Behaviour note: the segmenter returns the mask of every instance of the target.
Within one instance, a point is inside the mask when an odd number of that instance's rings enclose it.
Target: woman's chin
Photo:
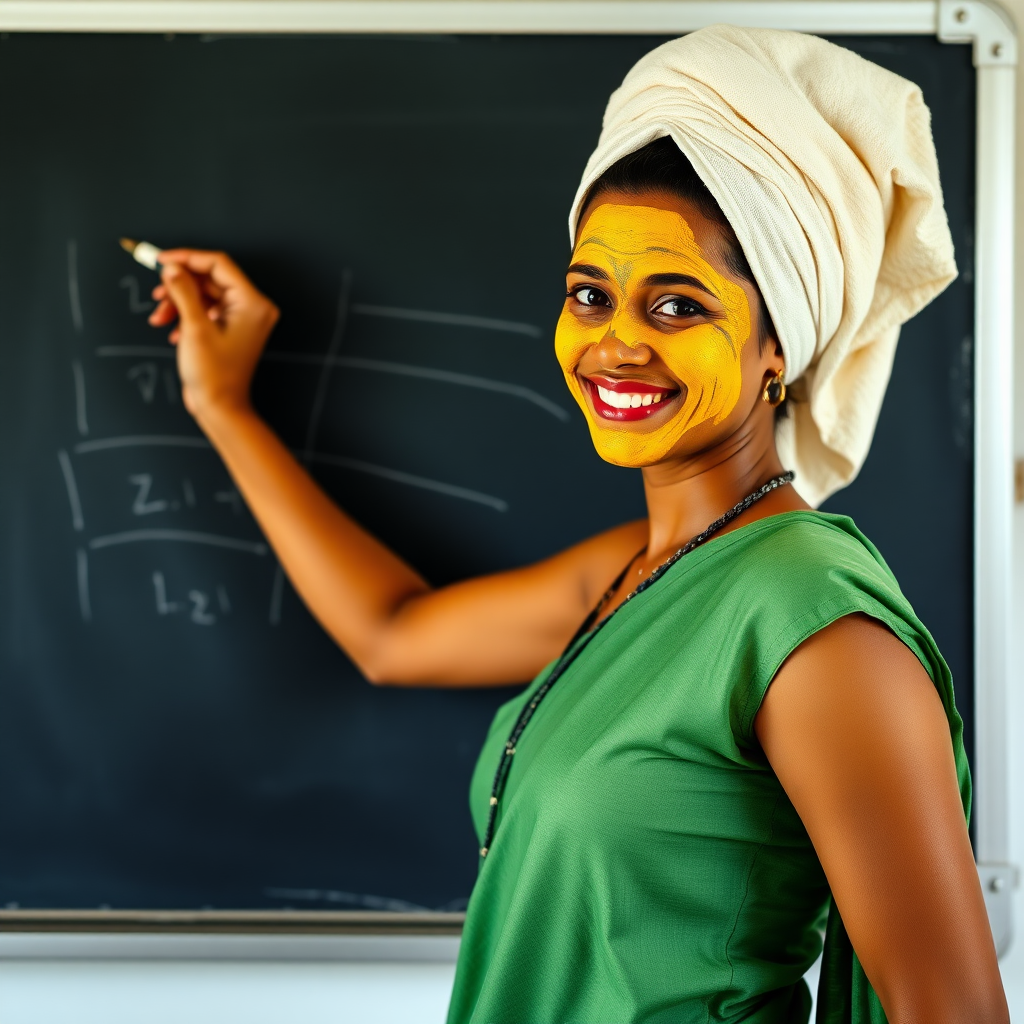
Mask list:
[[[620,467],[640,469],[660,463],[671,454],[673,445],[665,439],[636,431],[624,430],[615,430],[595,425],[592,421],[590,427],[591,436],[596,452],[604,461]]]

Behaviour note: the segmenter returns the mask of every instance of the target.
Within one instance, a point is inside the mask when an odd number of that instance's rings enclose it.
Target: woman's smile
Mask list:
[[[588,376],[578,375],[581,383],[593,406],[595,413],[602,418],[619,422],[628,422],[646,420],[659,413],[673,414],[667,410],[681,393],[678,387],[665,386],[633,379],[622,379],[593,374]]]

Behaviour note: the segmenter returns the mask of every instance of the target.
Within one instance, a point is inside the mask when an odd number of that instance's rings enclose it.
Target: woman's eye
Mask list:
[[[583,286],[569,293],[581,304],[587,306],[610,306],[611,304],[608,298],[603,292],[596,288],[589,286]]]
[[[653,309],[655,313],[671,317],[690,317],[706,313],[706,309],[693,300],[676,296],[662,302]]]

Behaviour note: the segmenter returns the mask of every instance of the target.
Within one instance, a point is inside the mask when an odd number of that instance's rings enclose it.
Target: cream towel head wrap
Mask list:
[[[836,45],[803,33],[715,25],[664,44],[638,61],[609,100],[598,145],[587,165],[569,220],[572,243],[585,194],[598,177],[618,160],[662,136],[671,137],[715,197],[736,234],[772,316],[784,352],[791,413],[777,424],[777,445],[783,464],[797,472],[796,488],[814,506],[855,478],[867,455],[891,369],[900,327],[957,277],[952,242],[945,215],[928,110],[918,86]]]

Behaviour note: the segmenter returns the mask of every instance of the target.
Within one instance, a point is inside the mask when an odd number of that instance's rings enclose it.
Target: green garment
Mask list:
[[[675,563],[662,578],[615,613],[546,696],[517,745],[491,844],[469,904],[448,1024],[605,1024],[732,1021],[804,1023],[811,999],[802,977],[820,953],[829,886],[804,828],[756,740],[752,724],[769,684],[784,659],[807,637],[842,616],[860,611],[886,624],[920,659],[940,693],[948,717],[965,812],[969,812],[970,782],[948,667],[877,551],[846,516],[796,511],[764,519],[713,539]],[[885,1016],[856,959],[838,914],[831,909],[819,996],[819,1022],[883,1022]],[[518,713],[552,669],[549,665],[525,692],[498,710],[471,783],[471,809],[478,834],[484,834],[494,773]]]

